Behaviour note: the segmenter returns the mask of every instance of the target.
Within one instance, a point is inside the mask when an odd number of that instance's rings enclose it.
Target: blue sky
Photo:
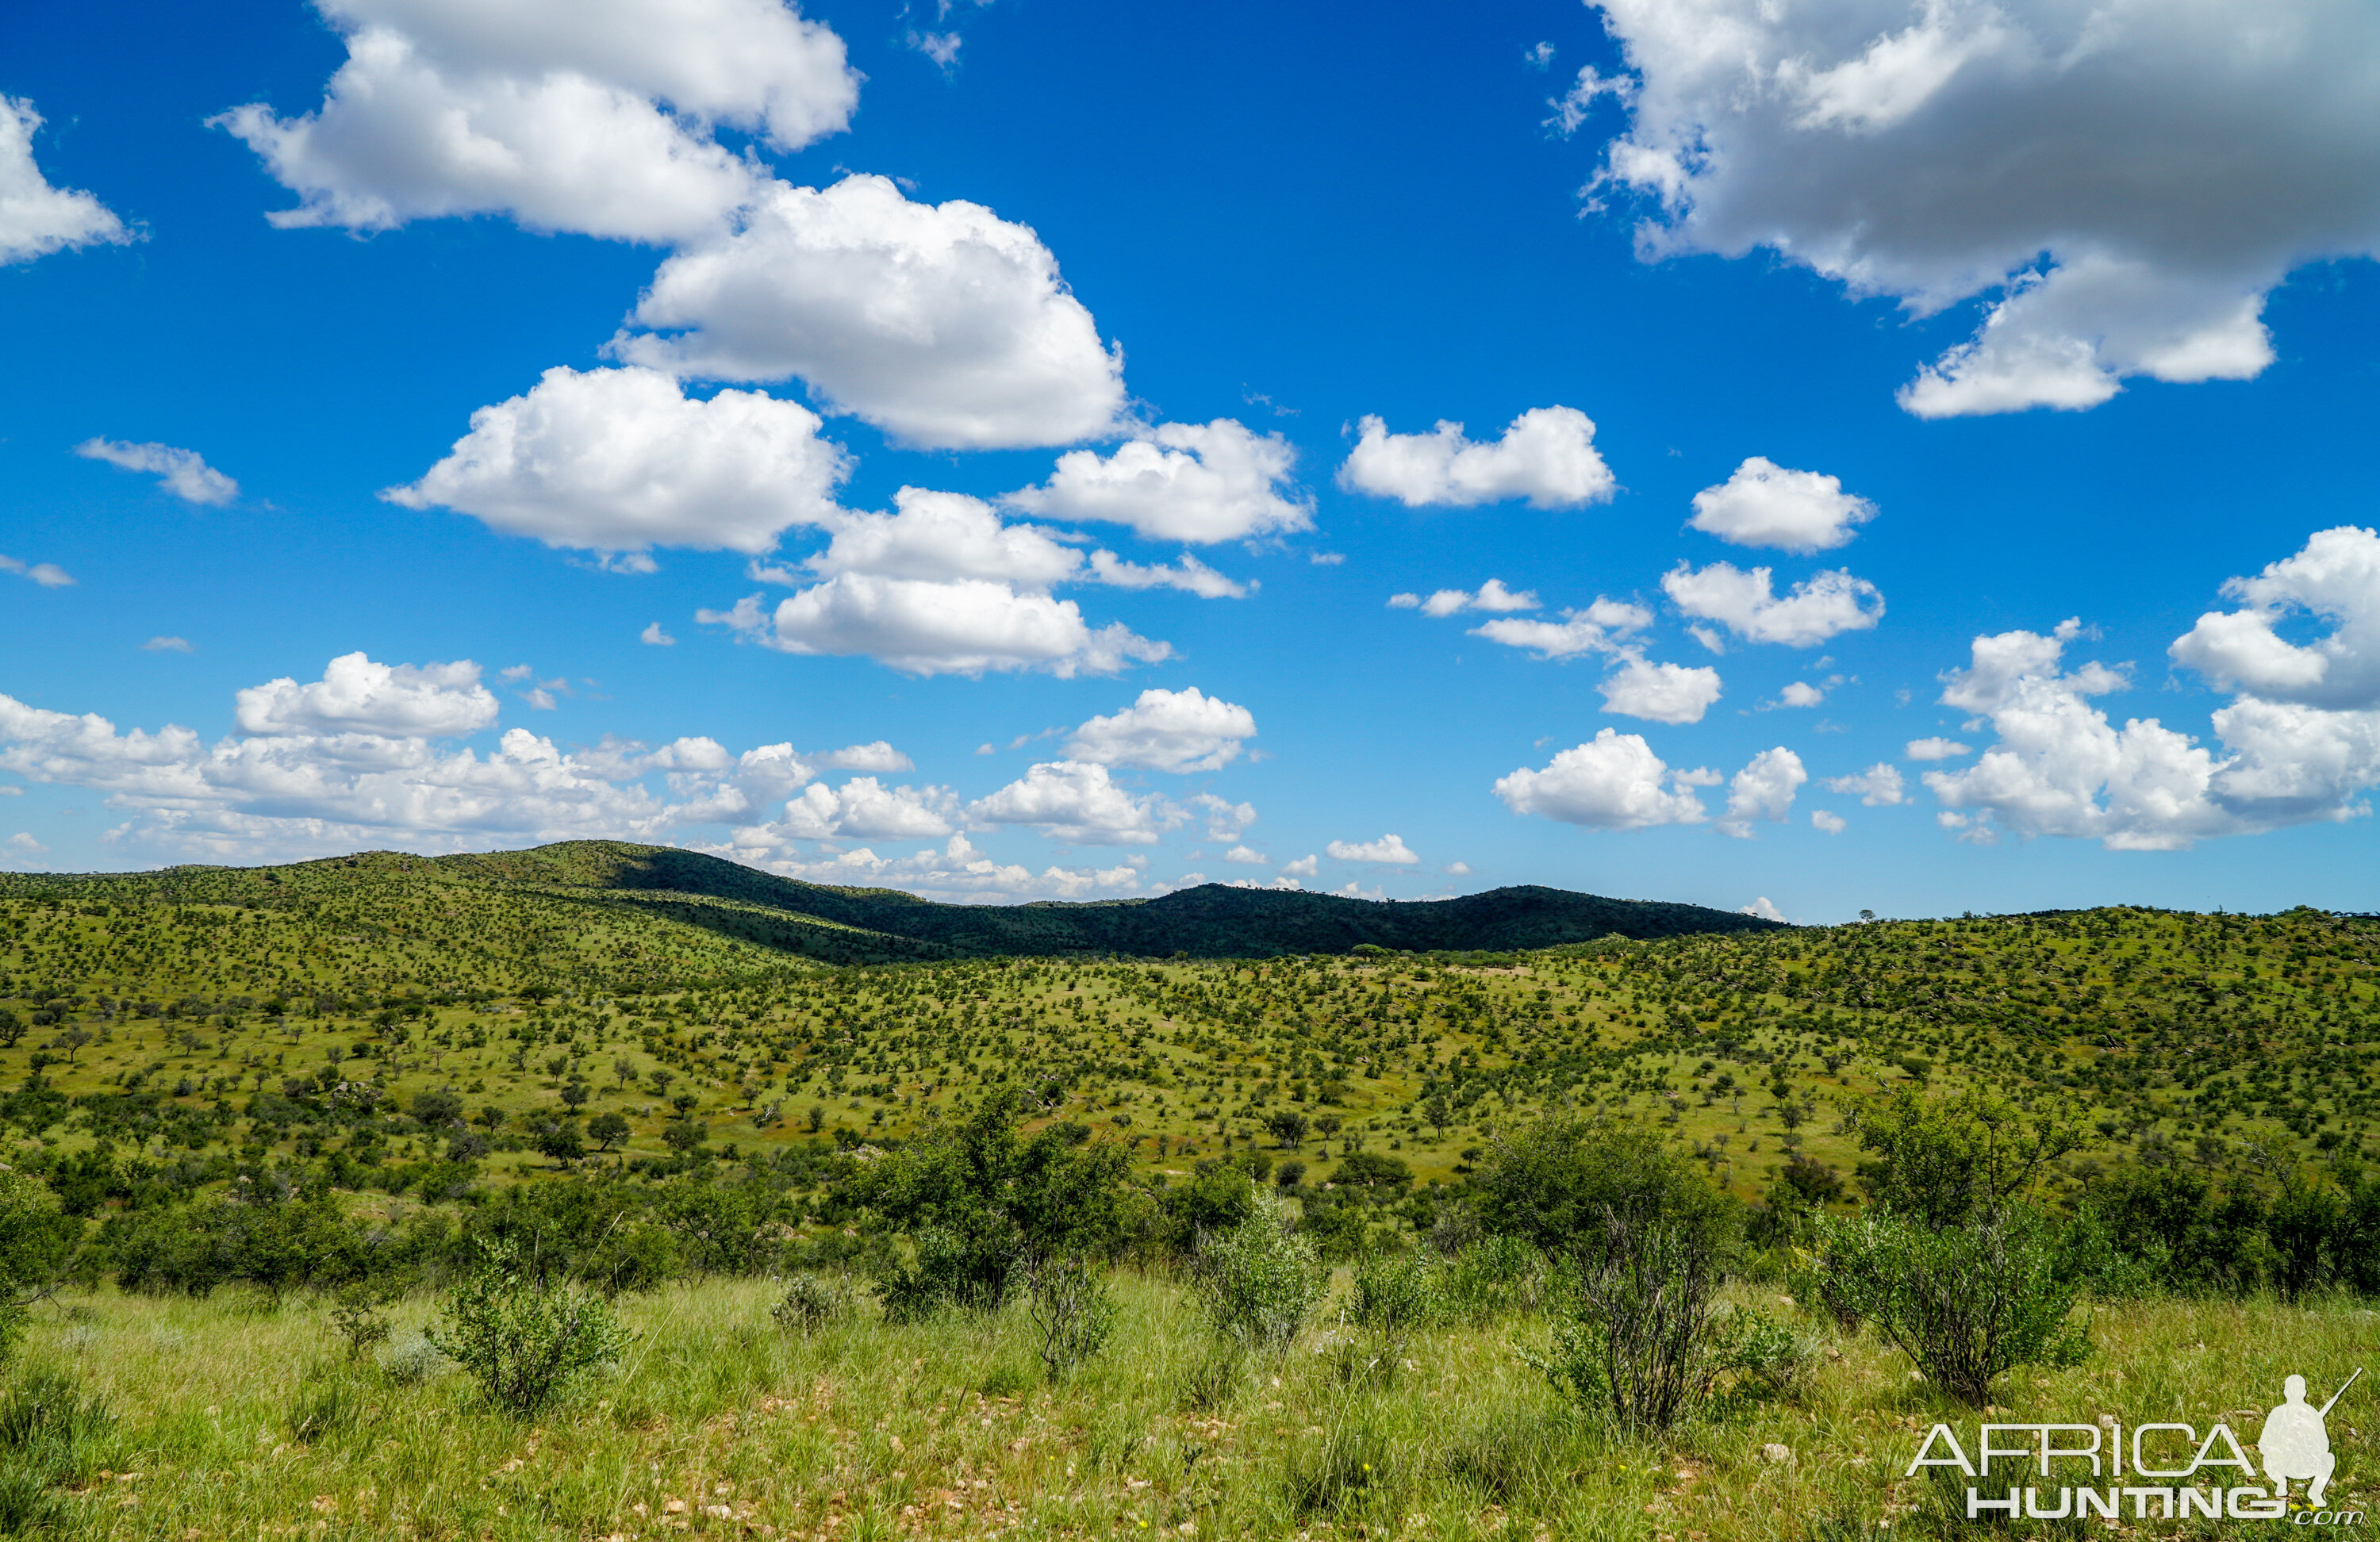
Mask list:
[[[808,878],[988,900],[1149,894],[1204,878],[1408,898],[1529,882],[1826,919],[2106,904],[2371,908],[2380,759],[2380,554],[2368,488],[2380,221],[2380,18],[2329,3],[2124,6],[1876,0],[1262,8],[674,0],[279,0],[205,7],[15,6],[0,19],[0,862],[43,870],[498,847],[589,834],[680,844]]]

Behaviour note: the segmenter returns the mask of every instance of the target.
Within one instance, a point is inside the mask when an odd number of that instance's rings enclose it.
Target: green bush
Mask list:
[[[778,1326],[790,1331],[808,1333],[851,1315],[856,1305],[852,1291],[842,1283],[806,1271],[787,1277],[785,1293],[770,1312]]]
[[[1259,1201],[1238,1227],[1209,1236],[1199,1249],[1194,1268],[1199,1296],[1216,1330],[1245,1347],[1281,1352],[1293,1342],[1319,1302],[1327,1284],[1327,1275],[1309,1239],[1292,1232],[1278,1202]]]
[[[1628,1430],[1662,1432],[1685,1420],[1708,1395],[1725,1366],[1712,1297],[1723,1276],[1724,1256],[1706,1231],[1660,1215],[1633,1218],[1611,1214],[1597,1260],[1584,1270],[1576,1285],[1577,1309],[1556,1323],[1548,1353],[1526,1356],[1565,1399]]]
[[[528,1417],[544,1408],[585,1375],[618,1355],[626,1341],[606,1301],[563,1284],[533,1279],[518,1269],[513,1249],[503,1244],[485,1245],[480,1268],[447,1298],[439,1326],[428,1336],[434,1346],[473,1376],[491,1402],[517,1416]]]
[[[1687,1245],[1723,1256],[1731,1246],[1741,1222],[1735,1202],[1698,1177],[1650,1134],[1617,1128],[1572,1115],[1555,1115],[1500,1140],[1482,1160],[1474,1182],[1483,1230],[1522,1239],[1550,1257],[1572,1257],[1585,1267],[1597,1267],[1618,1235],[1633,1235],[1656,1220]],[[1613,1231],[1613,1218],[1623,1223],[1623,1232]]]
[[[1433,1324],[1447,1314],[1447,1298],[1441,1283],[1441,1269],[1435,1260],[1419,1252],[1390,1253],[1368,1252],[1354,1267],[1349,1317],[1359,1326],[1378,1333],[1399,1345],[1415,1330]]]
[[[1061,1122],[1025,1138],[1020,1123],[1034,1108],[1021,1089],[995,1087],[978,1108],[960,1119],[935,1119],[902,1148],[860,1165],[837,1186],[836,1198],[911,1236],[916,1258],[893,1265],[880,1286],[889,1316],[912,1320],[947,1305],[993,1310],[1008,1299],[1013,1276],[1028,1257],[1109,1248],[1118,1240],[1128,1154],[1119,1147],[1087,1142],[1084,1127]]]
[[[1051,1379],[1061,1379],[1100,1352],[1111,1337],[1119,1309],[1111,1284],[1084,1258],[1075,1256],[1057,1259],[1033,1261],[1026,1270],[1028,1310],[1038,1337],[1038,1353]]]
[[[1537,1309],[1544,1304],[1551,1280],[1547,1258],[1523,1238],[1510,1235],[1478,1236],[1461,1248],[1442,1271],[1442,1288],[1449,1312],[1476,1322],[1512,1313]]]
[[[2017,1365],[2072,1365],[2088,1347],[2069,1317],[2086,1282],[2061,1225],[2027,1206],[2015,1207],[1939,1230],[1889,1210],[1819,1220],[1815,1281],[1830,1309],[1870,1321],[1936,1384],[1972,1408],[1989,1402],[1992,1380]]]

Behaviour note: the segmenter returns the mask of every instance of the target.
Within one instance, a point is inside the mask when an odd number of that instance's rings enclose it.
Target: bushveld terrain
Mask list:
[[[1427,907],[1209,890],[1136,905],[974,907],[796,884],[679,853],[592,844],[436,861],[383,854],[272,869],[0,880],[0,1108],[16,1299],[30,1301],[0,1415],[0,1524],[122,1536],[1096,1535],[1806,1536],[1946,1525],[1932,1490],[1900,1478],[1918,1431],[1956,1405],[1867,1315],[1815,1302],[1837,1220],[1899,1205],[1949,1234],[2019,1201],[2074,1227],[2071,1317],[2092,1342],[1997,1367],[1997,1407],[2186,1419],[2271,1403],[2286,1373],[2331,1388],[2370,1355],[2380,1270],[2380,1186],[2365,1180],[2380,1022],[2380,921],[2308,911],[2245,917],[2130,909],[1787,929],[1714,912],[1517,890]],[[1726,1207],[1711,1321],[1757,1324],[1769,1350],[1706,1375],[1689,1416],[1617,1424],[1548,1365],[1594,1270],[1561,1229],[1513,1199],[1530,1132],[1554,1127],[1636,1136]],[[1099,1229],[1044,1232],[1099,1261],[1113,1331],[1077,1362],[1046,1363],[1028,1224],[988,1297],[943,1245],[985,1212],[905,1187],[950,1128],[1001,1113],[1034,1152],[1097,1177]],[[623,1336],[563,1397],[511,1415],[420,1335],[494,1243],[612,1305]],[[1227,1354],[1205,1248],[1257,1205],[1330,1283],[1282,1335]],[[1975,1130],[2039,1133],[2016,1184],[1946,1209],[1911,1172],[1948,1149],[1979,1173]],[[2351,1402],[2332,1420],[2344,1494],[2380,1480]],[[1420,1259],[1429,1310],[1383,1307],[1379,1259]],[[796,1275],[833,1309],[771,1314]]]

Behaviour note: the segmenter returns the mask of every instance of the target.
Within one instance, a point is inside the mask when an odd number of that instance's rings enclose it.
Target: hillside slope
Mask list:
[[[1777,923],[1695,905],[1611,899],[1537,886],[1512,887],[1440,901],[1385,903],[1297,892],[1207,885],[1148,900],[1005,905],[936,904],[899,891],[812,885],[691,851],[609,842],[569,842],[516,852],[425,858],[387,852],[262,868],[181,868],[138,875],[0,875],[0,895],[71,894],[121,900],[230,903],[253,906],[343,900],[386,889],[445,891],[451,909],[464,892],[535,893],[557,901],[643,914],[834,964],[954,957],[1118,953],[1139,956],[1257,957],[1348,952],[1362,944],[1408,951],[1498,951],[1545,947],[1615,935],[1634,940],[1774,929]]]

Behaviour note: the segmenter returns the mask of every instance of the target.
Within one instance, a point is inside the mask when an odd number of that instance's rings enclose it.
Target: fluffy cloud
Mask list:
[[[844,127],[856,101],[858,77],[847,67],[841,39],[777,0],[324,0],[321,7],[344,34],[348,53],[317,112],[285,119],[261,103],[239,106],[212,120],[248,143],[300,204],[270,216],[276,225],[383,229],[419,218],[504,212],[529,228],[663,243],[722,230],[733,212],[761,195],[762,171],[715,141],[712,124],[732,124],[787,151]]]
[[[750,392],[725,389],[708,400],[687,398],[671,377],[648,369],[552,369],[527,394],[474,412],[468,433],[416,483],[383,491],[382,497],[407,507],[447,506],[472,515],[496,528],[538,539],[549,546],[629,552],[658,545],[762,553],[789,525],[820,523],[836,512],[835,492],[853,464],[842,449],[817,437],[820,419],[802,406]]]
[[[1723,561],[1696,571],[1683,562],[1661,579],[1664,591],[1684,614],[1719,622],[1738,636],[1756,643],[1777,643],[1795,647],[1811,647],[1846,631],[1874,627],[1884,614],[1884,599],[1873,584],[1842,571],[1823,571],[1795,586],[1783,600],[1773,595],[1771,569],[1756,566],[1746,573]]]
[[[0,553],[0,572],[23,577],[40,587],[55,589],[74,586],[76,580],[61,567],[52,563],[29,564]]]
[[[666,632],[659,621],[654,621],[639,633],[639,641],[648,646],[669,647],[675,646],[676,640],[674,637]]]
[[[1134,706],[1113,714],[1093,717],[1077,728],[1065,747],[1069,759],[1112,767],[1128,766],[1178,772],[1216,771],[1238,757],[1245,741],[1257,734],[1253,714],[1244,707],[1203,695],[1195,686],[1178,692],[1154,687],[1142,692]]]
[[[1797,754],[1780,746],[1758,753],[1731,779],[1725,814],[1718,827],[1724,835],[1750,839],[1755,820],[1781,823],[1788,818],[1798,789],[1807,781],[1807,772]]]
[[[760,827],[786,839],[809,840],[934,838],[951,834],[956,797],[943,788],[887,787],[871,776],[856,777],[836,790],[815,783],[786,803],[782,818],[771,827]]]
[[[1004,525],[986,503],[962,495],[905,487],[896,495],[894,514],[834,514],[831,543],[801,565],[821,578],[765,613],[757,595],[725,612],[701,611],[699,621],[724,625],[767,646],[795,653],[868,656],[916,675],[1040,668],[1062,676],[1113,673],[1132,659],[1151,662],[1170,656],[1169,645],[1139,637],[1118,623],[1094,630],[1073,601],[1057,600],[1047,591],[1055,583],[1097,577],[1096,565],[1038,527]],[[795,587],[809,581],[800,574],[771,567],[759,576]]]
[[[1269,858],[1264,854],[1244,844],[1232,846],[1224,855],[1221,860],[1239,865],[1269,866]]]
[[[1512,591],[1499,579],[1490,577],[1475,592],[1458,589],[1439,589],[1426,598],[1415,593],[1393,594],[1388,602],[1391,608],[1419,609],[1425,615],[1442,617],[1468,610],[1489,613],[1506,613],[1536,609],[1541,603],[1535,590]],[[1613,602],[1597,601],[1608,606]]]
[[[1040,669],[1062,678],[1115,673],[1132,661],[1153,662],[1171,656],[1170,645],[1139,637],[1119,623],[1095,629],[1087,625],[1076,603],[981,580],[933,582],[845,573],[782,601],[772,613],[764,613],[755,595],[727,612],[700,611],[698,620],[725,625],[763,645],[795,654],[866,655],[904,673],[924,675]]]
[[[910,757],[880,739],[820,754],[811,758],[813,763],[824,769],[893,773],[909,771],[915,768]]]
[[[196,452],[153,443],[132,443],[94,437],[75,446],[75,455],[138,472],[154,473],[164,490],[188,502],[203,505],[225,504],[237,495],[238,486],[234,480],[209,467]]]
[[[1134,589],[1166,588],[1180,589],[1207,599],[1245,598],[1257,587],[1255,582],[1235,582],[1186,553],[1172,565],[1138,565],[1120,559],[1111,552],[1097,549],[1087,561],[1087,578],[1105,585]]]
[[[1585,653],[1614,653],[1622,650],[1627,635],[1651,625],[1654,617],[1648,610],[1630,603],[1599,598],[1584,610],[1564,610],[1560,622],[1507,619],[1489,621],[1470,633],[1507,646],[1529,650],[1547,659],[1567,658]]]
[[[1026,777],[966,806],[966,818],[978,824],[1027,826],[1062,842],[1084,844],[1150,844],[1183,820],[1183,812],[1155,795],[1136,796],[1111,780],[1107,766],[1076,760],[1062,760],[1032,765]]]
[[[1236,842],[1257,819],[1257,812],[1253,804],[1244,802],[1236,804],[1210,793],[1201,793],[1189,799],[1191,808],[1202,811],[1206,825],[1206,839],[1216,842]]]
[[[1812,810],[1811,820],[1812,826],[1822,833],[1830,835],[1839,834],[1848,827],[1848,820],[1841,816],[1828,809],[1820,808]]]
[[[1692,527],[1737,545],[1779,549],[1804,553],[1843,546],[1853,538],[1855,526],[1876,516],[1873,503],[1843,492],[1840,479],[1830,475],[1784,468],[1758,455],[1744,459],[1727,482],[1702,491],[1694,495]]]
[[[1936,761],[1960,758],[1971,753],[1971,747],[1960,742],[1937,736],[1912,740],[1906,745],[1904,753],[1908,759],[1920,761]]]
[[[913,203],[883,176],[855,176],[821,190],[771,183],[735,233],[680,250],[663,262],[632,318],[646,332],[622,334],[610,346],[620,358],[684,376],[759,382],[801,377],[832,410],[862,418],[913,445],[973,448],[1065,443],[1108,431],[1123,405],[1121,354],[1102,346],[1091,314],[1062,285],[1054,257],[1033,232],[972,202]]]
[[[2109,6],[2056,0],[1599,0],[1635,76],[1615,90],[1633,114],[1597,180],[1657,201],[1639,243],[1649,255],[1771,249],[1865,295],[1892,295],[1920,316],[1976,296],[1998,295],[1979,334],[1923,370],[1900,398],[1923,416],[2095,405],[2131,374],[2178,382],[2253,376],[2274,357],[2260,318],[2265,294],[2295,265],[2380,249],[2380,126],[2365,109],[2380,44],[2380,11],[2323,0],[2274,0],[2250,13],[2229,0]]]
[[[429,738],[473,734],[495,722],[499,709],[495,697],[480,683],[480,666],[468,661],[419,666],[381,664],[358,651],[331,660],[322,680],[301,685],[287,676],[237,692],[235,717],[241,731],[254,735],[360,735]]]
[[[2131,720],[2119,730],[2088,698],[2125,688],[2127,676],[2095,662],[2069,674],[2061,671],[2062,650],[2081,630],[2071,619],[2046,636],[2021,630],[1974,639],[1970,668],[1947,674],[1942,701],[1988,721],[1999,738],[1969,769],[1925,773],[1925,782],[1947,809],[1961,813],[1970,839],[1990,839],[1992,820],[2026,836],[2046,834],[2097,838],[2116,849],[2171,849],[2239,828],[2236,820],[2209,796],[2217,764],[2209,751],[2155,720]]]
[[[1341,486],[1415,507],[1429,505],[1469,506],[1520,498],[1539,508],[1573,507],[1611,498],[1617,484],[1594,445],[1595,423],[1577,409],[1557,406],[1522,412],[1494,443],[1466,440],[1462,423],[1441,420],[1428,434],[1391,434],[1378,416],[1361,419],[1358,443],[1338,475]]]
[[[983,854],[964,833],[953,833],[941,850],[928,849],[906,857],[886,858],[865,847],[810,859],[784,848],[782,837],[764,826],[734,831],[726,843],[698,848],[807,881],[847,886],[890,886],[940,899],[1075,900],[1133,893],[1141,886],[1140,873],[1128,864],[1104,869],[1050,867],[1038,874],[1022,865],[1000,863]]]
[[[1695,723],[1720,696],[1723,684],[1716,669],[1652,662],[1633,657],[1615,670],[1597,687],[1605,699],[1607,711],[1671,724]]]
[[[1205,425],[1170,423],[1139,432],[1108,457],[1082,449],[1061,455],[1048,483],[1009,494],[1004,503],[1056,519],[1123,524],[1151,539],[1204,544],[1310,528],[1311,500],[1288,498],[1282,491],[1295,461],[1295,450],[1279,433],[1259,435],[1232,419],[1220,419]]]
[[[1738,913],[1777,922],[1783,922],[1785,917],[1780,910],[1766,896],[1759,896],[1750,905],[1740,907]]]
[[[1803,709],[1815,707],[1824,702],[1826,692],[1824,688],[1805,682],[1790,682],[1780,689],[1778,705],[1791,709]]]
[[[1493,790],[1515,813],[1531,814],[1597,829],[1630,830],[1659,825],[1697,823],[1706,819],[1706,810],[1691,788],[1712,781],[1706,773],[1675,771],[1662,761],[1641,735],[1605,728],[1590,742],[1558,752],[1544,770],[1519,769],[1498,780]]]
[[[2350,526],[2316,532],[2298,553],[2270,565],[2254,577],[2231,579],[2223,589],[2228,597],[2244,602],[2239,611],[2205,613],[2169,650],[2172,659],[2209,677],[2222,689],[2245,692],[2264,699],[2335,710],[2380,708],[2380,532]],[[2330,622],[2333,630],[2308,645],[2292,644],[2279,635],[2279,625],[2299,612]]]
[[[1278,886],[1295,887],[1294,880],[1315,878],[1318,870],[1318,856],[1313,853],[1304,857],[1282,864],[1275,882]]]
[[[1864,805],[1872,807],[1899,805],[1905,800],[1905,784],[1901,772],[1888,762],[1878,762],[1864,771],[1828,779],[1824,785],[1832,793],[1860,795]]]
[[[30,100],[0,97],[0,265],[30,261],[61,250],[99,243],[121,243],[131,238],[118,218],[91,194],[50,186],[34,161],[31,139],[43,121]]]
[[[1335,860],[1387,865],[1411,865],[1419,863],[1419,856],[1407,847],[1398,834],[1387,833],[1378,840],[1360,844],[1333,841],[1325,845],[1325,854]]]

